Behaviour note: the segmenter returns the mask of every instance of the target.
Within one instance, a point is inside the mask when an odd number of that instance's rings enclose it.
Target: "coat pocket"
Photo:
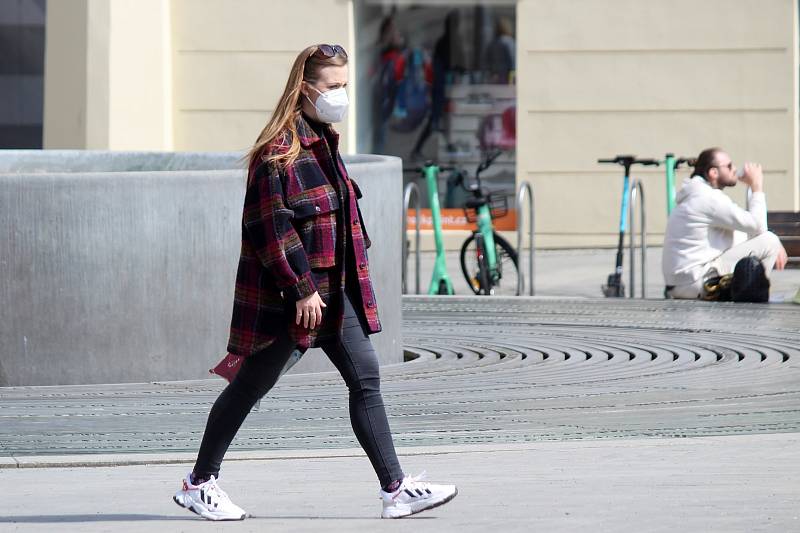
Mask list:
[[[330,268],[335,265],[335,257],[337,226],[337,212],[339,208],[339,202],[335,189],[329,185],[323,185],[306,190],[287,198],[287,203],[294,213],[294,226],[299,236],[309,262],[310,269]]]

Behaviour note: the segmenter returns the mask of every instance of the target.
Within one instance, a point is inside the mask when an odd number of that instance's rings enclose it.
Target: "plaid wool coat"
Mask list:
[[[369,334],[381,331],[374,291],[370,280],[367,252],[370,243],[357,202],[361,194],[356,182],[350,179],[338,151],[338,135],[326,124],[328,142],[316,134],[301,114],[295,122],[302,150],[297,160],[284,169],[265,161],[250,169],[243,211],[241,253],[237,273],[228,351],[233,355],[248,356],[269,346],[278,335],[287,331],[301,349],[317,346],[320,342],[338,336],[342,327],[345,274],[356,277],[361,301],[352,303],[357,310],[361,309]],[[322,323],[312,330],[295,324],[296,301],[316,292],[328,306],[323,309]],[[351,238],[356,264],[347,264],[347,273],[343,268],[346,246],[345,238]],[[285,144],[269,146],[268,151],[286,150]],[[347,185],[347,196],[340,190],[341,182]],[[350,203],[345,210],[344,198]]]

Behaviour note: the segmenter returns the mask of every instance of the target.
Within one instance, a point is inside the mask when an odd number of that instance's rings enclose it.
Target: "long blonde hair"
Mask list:
[[[332,57],[328,57],[321,53],[316,53],[319,49],[319,45],[314,45],[306,48],[298,54],[291,69],[284,91],[270,119],[257,138],[256,142],[247,154],[248,168],[252,171],[263,160],[275,163],[283,167],[291,165],[298,158],[301,148],[296,126],[296,120],[302,109],[301,92],[301,85],[304,80],[312,84],[318,80],[319,71],[326,66],[343,66],[347,64],[347,57],[337,53]],[[288,146],[288,150],[281,150],[276,153],[266,153],[268,146],[277,140],[281,146]]]

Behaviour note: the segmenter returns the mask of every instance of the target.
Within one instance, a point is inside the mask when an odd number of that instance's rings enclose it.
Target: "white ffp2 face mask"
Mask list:
[[[307,96],[308,100],[314,105],[318,117],[322,122],[331,123],[341,122],[347,113],[349,102],[347,93],[344,87],[322,92],[310,85],[309,86],[320,94],[315,103]]]

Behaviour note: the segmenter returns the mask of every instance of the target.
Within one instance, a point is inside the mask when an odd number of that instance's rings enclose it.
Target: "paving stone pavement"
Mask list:
[[[170,499],[188,465],[139,465],[110,468],[12,469],[0,470],[4,493],[0,509],[0,531],[35,532],[58,530],[88,533],[105,531],[126,532],[230,531],[243,532],[387,531],[392,532],[588,532],[738,532],[771,531],[783,533],[800,530],[800,501],[796,482],[800,469],[796,451],[800,442],[797,434],[764,434],[693,439],[622,439],[494,445],[444,446],[400,449],[400,459],[407,471],[427,470],[432,478],[456,482],[460,495],[449,504],[405,520],[378,520],[380,506],[373,474],[365,457],[357,452],[342,450],[344,457],[316,452],[284,459],[231,461],[225,463],[221,482],[233,499],[255,516],[243,522],[210,524],[177,507]]]
[[[669,301],[454,297],[445,299],[406,297],[404,305],[404,342],[410,362],[384,367],[382,388],[398,446],[428,446],[442,444],[500,443],[592,438],[671,437],[800,431],[800,307],[786,304],[746,305]],[[220,378],[200,381],[60,387],[16,387],[0,389],[0,456],[101,453],[190,451],[196,448],[209,407],[225,383]],[[246,422],[233,446],[239,450],[320,449],[357,447],[349,425],[345,388],[337,373],[286,375]]]
[[[500,443],[593,438],[697,436],[800,431],[800,306],[715,304],[677,301],[451,297],[447,298],[406,297],[404,304],[404,345],[411,362],[383,367],[382,387],[398,446],[426,446],[442,444]],[[13,387],[0,389],[0,454],[7,456],[134,452],[170,452],[195,450],[209,407],[225,383],[220,378],[200,381],[60,387]],[[345,388],[337,373],[286,375],[256,412],[251,414],[233,445],[235,449],[312,449],[357,447],[349,425]]]
[[[453,503],[412,520],[379,523],[374,477],[350,430],[344,385],[337,374],[286,375],[245,423],[223,468],[224,487],[257,518],[235,524],[201,524],[213,530],[350,531],[379,527],[390,530],[483,531],[493,527],[508,531],[800,531],[800,462],[796,452],[800,437],[800,305],[744,305],[670,301],[551,298],[405,297],[404,302],[404,343],[409,362],[383,367],[383,391],[404,469],[411,474],[426,468],[434,480],[458,482],[461,492]],[[225,383],[221,380],[58,387],[0,388],[0,477],[7,492],[0,505],[0,531],[41,531],[55,526],[64,531],[186,531],[199,525],[195,517],[176,507],[168,498],[193,459],[209,407]]]

